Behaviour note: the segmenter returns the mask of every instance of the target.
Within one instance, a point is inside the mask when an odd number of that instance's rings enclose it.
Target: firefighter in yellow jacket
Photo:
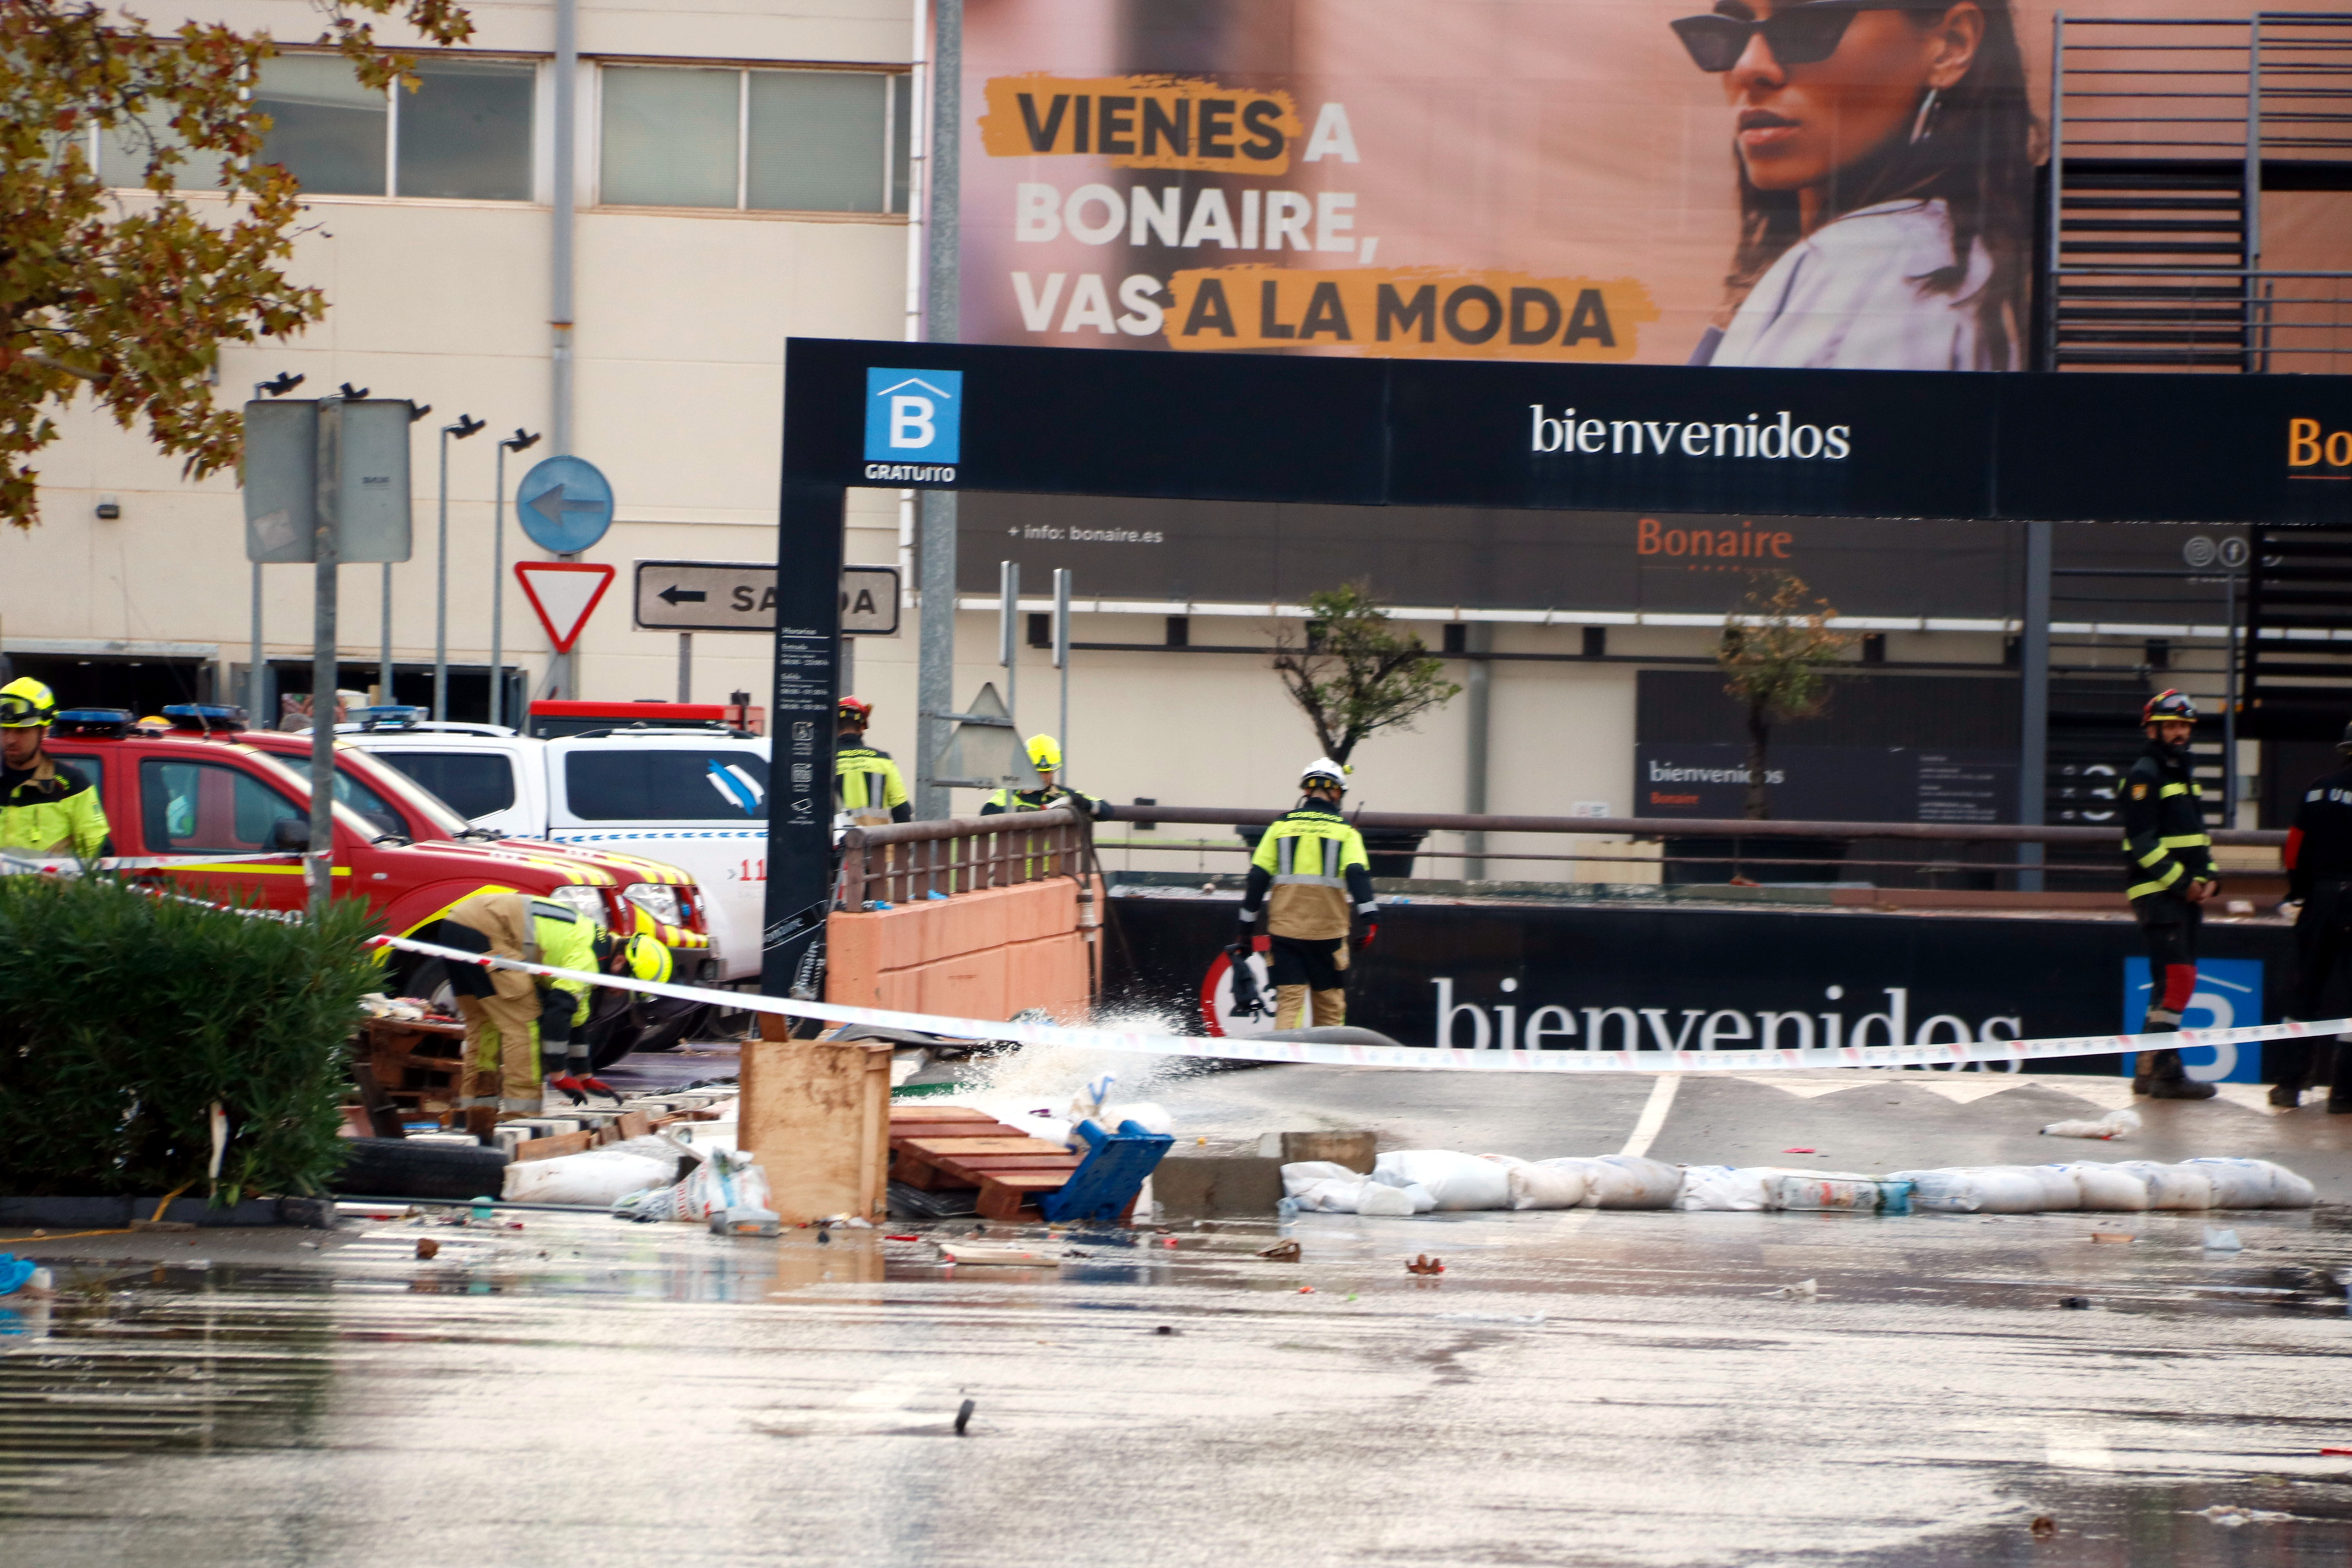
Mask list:
[[[46,684],[23,677],[0,688],[0,849],[45,856],[72,856],[89,860],[104,854],[108,847],[109,824],[96,786],[80,770],[49,757],[44,744],[58,710],[54,696]]]
[[[467,1131],[485,1134],[502,1118],[538,1114],[542,1108],[541,1057],[544,1053],[553,1086],[581,1103],[589,1089],[620,1098],[592,1075],[584,1027],[591,1013],[590,986],[586,981],[537,976],[514,969],[484,967],[453,961],[446,967],[466,1028],[464,1104]],[[459,950],[560,969],[633,974],[641,979],[667,983],[673,970],[669,951],[647,934],[617,939],[563,904],[509,892],[483,892],[459,902],[423,935],[423,940]]]
[[[835,768],[836,812],[861,825],[873,826],[885,819],[900,824],[911,820],[911,804],[901,774],[887,752],[867,746],[865,736],[873,714],[872,705],[855,696],[844,696],[837,705],[837,732]]]
[[[1267,827],[1253,857],[1241,912],[1242,934],[1256,951],[1268,952],[1276,998],[1276,1028],[1296,1028],[1307,1020],[1310,993],[1312,1024],[1318,1028],[1344,1025],[1350,926],[1358,930],[1358,945],[1369,947],[1377,932],[1377,909],[1363,838],[1339,814],[1346,785],[1342,765],[1319,757],[1301,772],[1302,803]],[[1256,934],[1260,914],[1265,917],[1265,933]]]

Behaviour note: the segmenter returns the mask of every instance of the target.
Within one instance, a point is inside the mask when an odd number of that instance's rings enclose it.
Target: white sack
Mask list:
[[[1370,1184],[1358,1173],[1349,1173],[1346,1180],[1334,1178],[1320,1180],[1289,1193],[1303,1212],[1342,1213],[1357,1213],[1360,1194]]]
[[[1413,1200],[1406,1189],[1367,1181],[1360,1189],[1356,1197],[1356,1214],[1367,1216],[1411,1216],[1415,1211]]]
[[[1531,1163],[1519,1157],[1498,1153],[1482,1152],[1475,1157],[1509,1168],[1525,1165]]]
[[[2205,1172],[2213,1186],[2215,1207],[2311,1207],[2315,1201],[2315,1189],[2306,1178],[2265,1159],[2200,1157],[2182,1163]]]
[[[1507,1168],[1507,1177],[1513,1210],[1571,1209],[1582,1204],[1588,1188],[1583,1172],[1572,1168],[1521,1163]]]
[[[1898,1212],[1908,1213],[1908,1190],[1900,1184],[1857,1173],[1813,1171],[1774,1171],[1765,1184],[1768,1207],[1776,1211],[1875,1214],[1895,1204]]]
[[[1571,1157],[1538,1162],[1541,1166],[1579,1170],[1587,1183],[1585,1205],[1618,1209],[1671,1209],[1683,1188],[1684,1173],[1680,1166],[1639,1157],[1613,1155],[1590,1158]]]
[[[2075,1162],[2067,1166],[2076,1182],[2081,1195],[2079,1208],[2092,1212],[2141,1212],[2149,1206],[2147,1183],[2137,1174],[2110,1163],[2093,1162]]]
[[[625,1194],[674,1181],[677,1163],[675,1156],[667,1159],[612,1150],[594,1150],[582,1153],[542,1160],[510,1163],[504,1168],[502,1195],[504,1201],[605,1206]]]
[[[1775,1179],[1785,1176],[1825,1179],[1872,1181],[1872,1177],[1853,1173],[1774,1167],[1737,1167],[1714,1165],[1688,1167],[1674,1208],[1687,1212],[1760,1212],[1775,1206],[1772,1194]]]
[[[1286,1197],[1298,1198],[1308,1188],[1322,1181],[1362,1182],[1364,1176],[1344,1165],[1331,1162],[1297,1162],[1284,1164],[1280,1172]]]
[[[2009,1168],[2020,1169],[2035,1177],[2044,1188],[2043,1212],[2067,1212],[2082,1208],[2082,1201],[2079,1184],[2067,1164],[2055,1163]]]
[[[1506,1209],[1511,1206],[1507,1168],[1474,1155],[1442,1150],[1411,1150],[1382,1154],[1378,1157],[1370,1180],[1384,1185],[1402,1187],[1417,1184],[1426,1187],[1435,1201],[1436,1209],[1446,1211]]]
[[[2150,1210],[2195,1211],[2213,1207],[2214,1198],[2213,1184],[2204,1171],[2193,1167],[2158,1162],[2121,1162],[2118,1167],[2139,1175],[2147,1184]]]
[[[2043,1212],[2049,1191],[2043,1181],[2029,1168],[2011,1166],[1944,1168],[1889,1173],[1889,1180],[1908,1180],[1914,1184],[1913,1207],[1927,1212],[2017,1214]]]

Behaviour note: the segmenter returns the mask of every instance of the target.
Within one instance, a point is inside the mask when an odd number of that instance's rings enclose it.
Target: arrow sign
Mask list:
[[[614,519],[614,497],[610,483],[594,465],[573,456],[556,456],[540,461],[525,474],[517,488],[517,517],[526,534],[543,549],[556,554],[576,554],[601,541]]]
[[[520,562],[514,568],[527,597],[558,652],[569,653],[615,576],[615,568],[608,564],[569,562]]]
[[[777,569],[774,563],[669,560],[635,563],[633,625],[642,630],[774,633],[776,623]],[[845,565],[841,575],[841,632],[852,636],[895,636],[898,631],[900,582],[895,567]]]

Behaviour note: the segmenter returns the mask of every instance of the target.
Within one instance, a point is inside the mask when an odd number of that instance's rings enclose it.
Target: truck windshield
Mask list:
[[[765,822],[768,782],[768,759],[749,747],[667,747],[639,749],[619,745],[572,752],[564,758],[564,782],[570,814],[583,821],[629,821]]]
[[[470,824],[429,791],[391,770],[374,766],[354,751],[339,749],[336,758],[335,793],[337,801],[365,815],[383,832],[408,835],[411,818],[422,819],[428,830],[425,837],[453,837],[469,828]],[[270,751],[263,753],[306,782],[310,776],[309,758]],[[408,809],[404,814],[390,797],[396,796]]]

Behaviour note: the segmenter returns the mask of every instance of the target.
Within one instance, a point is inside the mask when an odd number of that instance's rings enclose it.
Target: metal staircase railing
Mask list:
[[[2042,362],[2046,368],[2126,366],[2247,372],[2324,368],[2313,356],[2340,355],[2352,323],[2352,272],[2265,268],[2262,264],[2264,191],[2352,189],[2352,14],[2262,13],[2243,19],[2073,17],[2054,17],[2046,202]]]

